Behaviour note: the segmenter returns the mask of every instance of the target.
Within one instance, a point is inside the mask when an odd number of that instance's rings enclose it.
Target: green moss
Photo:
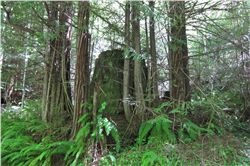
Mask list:
[[[123,71],[123,65],[124,61],[123,56],[123,51],[121,50],[107,50],[109,51],[102,52],[99,56],[99,57],[96,61],[95,68],[93,76],[92,84],[92,88],[94,81],[98,86],[98,105],[99,107],[102,102],[107,102],[106,113],[110,114],[111,113],[118,113],[122,111],[122,93]]]

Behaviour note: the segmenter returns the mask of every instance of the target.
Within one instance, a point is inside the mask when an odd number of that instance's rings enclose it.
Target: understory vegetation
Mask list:
[[[247,165],[250,161],[247,155],[247,143],[249,143],[249,133],[250,127],[249,122],[241,121],[241,111],[235,109],[243,109],[243,105],[235,105],[239,99],[232,95],[225,98],[225,94],[214,93],[207,97],[197,100],[201,97],[196,96],[197,99],[190,102],[184,103],[171,110],[172,102],[164,102],[152,111],[152,117],[143,123],[141,125],[134,143],[129,146],[125,147],[121,144],[121,139],[114,123],[103,117],[101,113],[105,112],[106,102],[99,108],[97,121],[93,122],[89,114],[83,115],[78,122],[83,125],[74,139],[69,140],[65,140],[69,131],[69,126],[58,127],[45,123],[40,120],[41,114],[40,101],[29,101],[23,109],[17,112],[14,111],[8,107],[2,115],[2,151],[1,156],[3,165],[27,165],[31,166],[42,165],[51,165],[52,161],[57,164],[64,163],[67,165],[84,165],[91,161],[91,153],[95,153],[88,148],[94,143],[102,144],[109,139],[114,140],[115,146],[112,144],[106,144],[102,151],[103,155],[100,159],[100,165],[141,165],[145,166],[152,165],[235,165]],[[229,114],[222,109],[233,105],[234,107]],[[83,153],[85,157],[82,159]]]

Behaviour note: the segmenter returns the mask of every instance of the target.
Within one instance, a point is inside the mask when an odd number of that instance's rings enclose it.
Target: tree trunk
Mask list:
[[[170,59],[171,63],[170,70],[171,85],[170,83],[171,89],[171,96],[174,101],[178,103],[184,101],[189,101],[190,99],[190,87],[189,80],[188,61],[188,57],[187,38],[186,33],[185,6],[185,1],[171,1],[170,4],[170,13],[171,23],[170,21],[171,26],[170,35],[171,35],[170,50]]]
[[[139,19],[140,13],[139,8],[140,2],[134,1],[130,3],[132,3],[132,45],[136,53],[136,56],[134,62],[134,84],[135,88],[136,106],[136,113],[139,119],[139,120],[143,121],[145,114],[144,116],[145,103],[143,90],[142,83],[142,69],[140,53],[140,23]]]
[[[55,69],[54,69],[56,66],[55,62],[56,54],[55,56],[56,42],[56,37],[52,38],[54,39],[50,39],[49,44],[49,51],[45,58],[45,65],[46,63],[45,70],[44,88],[43,97],[43,120],[46,122],[51,122],[51,112],[54,111],[54,107],[53,103],[55,100],[54,98],[53,100],[52,93],[56,90],[52,89],[56,86],[53,86],[55,77]],[[49,32],[55,36],[56,36],[56,31],[57,27],[56,22],[58,15],[58,6],[57,2],[51,2],[50,5],[50,10],[48,14],[49,22],[50,26],[49,27]]]
[[[74,95],[74,108],[73,123],[73,127],[71,135],[73,139],[74,136],[75,138],[75,136],[78,131],[80,127],[80,124],[78,124],[78,119],[87,111],[86,108],[88,94],[89,84],[89,44],[90,34],[88,33],[89,21],[89,14],[90,6],[88,1],[81,1],[83,2],[79,2],[78,23],[78,30],[79,28],[78,35],[77,51],[76,66],[75,84]]]
[[[45,76],[44,80],[43,101],[43,115],[42,117],[45,122],[52,122],[56,125],[61,125],[65,123],[65,120],[69,118],[71,110],[71,100],[69,94],[69,76],[66,76],[70,73],[68,65],[70,57],[70,37],[71,29],[70,25],[66,24],[70,15],[71,11],[72,3],[60,2],[50,2],[50,10],[48,14],[49,26],[50,33],[52,34],[53,38],[50,39],[49,44],[49,53],[45,57]]]
[[[155,2],[154,1],[150,1],[149,4],[149,6],[152,12],[150,16],[150,22],[149,20],[150,26],[150,45],[151,63],[151,68],[152,86],[152,96],[155,103],[157,103],[158,99],[159,99],[158,84],[158,79],[157,62],[156,50],[155,35],[155,29],[154,12],[154,6]]]
[[[129,102],[130,101],[129,94],[129,76],[130,72],[129,68],[130,62],[129,57],[125,57],[124,63],[123,78],[123,103],[125,115],[127,121],[130,121],[131,117],[131,114]],[[126,2],[125,13],[125,44],[127,48],[128,50],[130,46],[130,2]],[[129,55],[124,55],[127,56]]]
[[[26,80],[27,71],[28,61],[28,51],[26,47],[25,54],[25,59],[24,64],[25,62],[24,67],[23,79],[23,83],[22,88],[23,86],[22,93],[21,107],[23,110],[24,106],[25,94],[26,90],[25,92]]]
[[[70,23],[72,22],[73,10],[72,6],[73,7],[71,2],[61,2],[61,6],[60,10],[59,21],[60,27],[62,27],[62,29],[59,36],[62,36],[62,40],[61,38],[62,43],[61,58],[61,79],[62,83],[61,90],[64,95],[61,95],[63,103],[65,103],[61,106],[63,111],[64,109],[66,114],[65,117],[66,118],[70,117],[68,116],[70,115],[66,115],[72,112],[72,98],[71,94],[70,75],[70,65],[71,47],[72,27]]]
[[[152,69],[151,66],[151,58],[149,44],[148,28],[148,25],[147,16],[145,16],[145,32],[146,46],[147,62],[147,70],[148,68],[147,76],[148,80],[147,78],[147,90],[146,88],[147,96],[146,103],[148,107],[151,107],[152,105],[152,84],[151,69]]]

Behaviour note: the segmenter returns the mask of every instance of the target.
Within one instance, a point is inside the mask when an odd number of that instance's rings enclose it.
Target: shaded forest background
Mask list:
[[[192,165],[211,165],[244,164],[249,162],[250,110],[250,24],[249,9],[250,3],[246,1],[138,1],[106,1],[56,2],[23,2],[1,1],[1,110],[2,126],[1,130],[2,162],[6,165],[139,165],[182,165],[188,162]],[[187,149],[192,150],[193,155]]]

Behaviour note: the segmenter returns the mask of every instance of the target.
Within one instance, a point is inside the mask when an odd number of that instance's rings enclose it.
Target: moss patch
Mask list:
[[[123,65],[124,61],[123,56],[123,51],[121,50],[110,50],[103,52],[100,54],[98,59],[96,60],[94,74],[93,73],[92,88],[93,86],[93,82],[97,83],[98,89],[98,105],[99,107],[103,101],[107,102],[106,113],[110,114],[123,112],[122,111],[122,97],[123,69]]]

